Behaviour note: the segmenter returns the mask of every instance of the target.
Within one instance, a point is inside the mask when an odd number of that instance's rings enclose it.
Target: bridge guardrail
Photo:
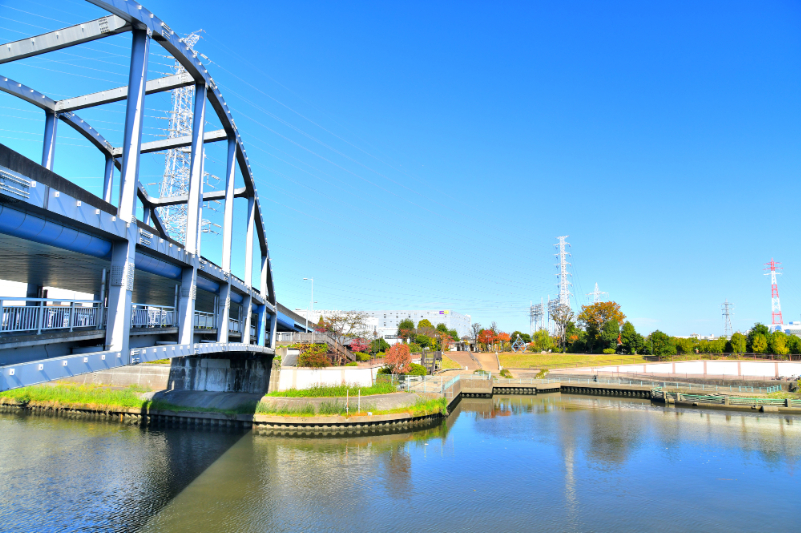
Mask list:
[[[175,325],[175,308],[168,306],[157,306],[145,304],[132,304],[131,327],[148,328],[170,327]]]
[[[100,301],[86,300],[76,300],[45,298],[2,297],[0,301],[0,332],[4,333],[25,332],[39,332],[53,330],[67,330],[71,331],[76,328],[92,328],[97,327],[101,320],[103,315]]]

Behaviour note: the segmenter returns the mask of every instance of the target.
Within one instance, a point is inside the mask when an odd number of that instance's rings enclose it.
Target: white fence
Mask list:
[[[65,329],[71,331],[76,328],[96,328],[103,319],[101,302],[88,300],[65,300],[9,297],[0,299],[0,332],[36,332]]]

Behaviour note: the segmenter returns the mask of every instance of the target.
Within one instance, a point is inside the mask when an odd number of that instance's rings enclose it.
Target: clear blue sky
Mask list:
[[[801,156],[801,4],[794,2],[221,2],[151,0],[144,4],[182,35],[203,28],[205,37],[195,48],[212,59],[209,69],[232,108],[248,148],[262,199],[279,300],[291,308],[308,306],[309,288],[303,277],[314,277],[316,308],[356,309],[439,308],[459,311],[486,325],[495,320],[503,329],[528,331],[528,303],[556,293],[555,236],[570,235],[576,300],[583,304],[596,281],[643,333],[658,328],[675,335],[722,333],[721,304],[726,298],[735,304],[734,329],[770,321],[770,286],[762,265],[773,257],[785,267],[779,282],[785,320],[801,320],[801,252],[798,247]],[[0,69],[0,73],[60,98],[125,84],[129,34],[67,51],[48,60],[32,59]],[[77,0],[1,1],[0,39],[5,42],[103,15],[101,10]],[[20,102],[0,94],[0,141],[39,160],[44,117]],[[96,191],[103,160],[62,123],[56,155],[56,171]],[[122,106],[80,113],[118,146]],[[148,96],[147,141],[161,134],[169,97]],[[142,183],[158,182],[164,157],[153,155],[142,166]],[[168,72],[170,62],[154,42],[150,77]],[[222,175],[222,146],[211,148],[206,170]],[[219,258],[219,237],[205,236],[203,255]]]

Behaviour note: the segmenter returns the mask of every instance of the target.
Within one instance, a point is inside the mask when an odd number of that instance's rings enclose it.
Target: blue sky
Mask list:
[[[772,256],[785,267],[779,282],[785,320],[801,320],[801,253],[798,248],[801,93],[801,8],[797,2],[254,2],[150,1],[143,4],[181,34],[205,30],[196,49],[211,58],[210,70],[231,107],[244,138],[262,199],[279,300],[292,309],[308,306],[309,288],[303,277],[314,277],[316,309],[454,309],[486,325],[495,320],[504,330],[528,329],[528,303],[557,293],[554,243],[557,235],[570,235],[576,306],[585,302],[596,281],[644,333],[657,328],[675,335],[722,333],[721,304],[726,298],[735,304],[734,329],[770,321],[770,285],[761,268]],[[124,35],[2,68],[2,74],[59,98],[125,85],[130,35]],[[0,41],[10,41],[104,15],[100,9],[78,0],[10,2],[0,0]],[[32,158],[40,159],[43,114],[6,95],[0,95],[0,141]],[[102,158],[62,123],[54,170],[92,190],[102,172]],[[79,113],[118,146],[123,108],[120,104]],[[162,136],[169,96],[148,96],[145,141]],[[143,161],[141,182],[158,182],[164,156],[150,155]],[[169,73],[170,61],[154,42],[151,55],[151,79]],[[223,146],[211,146],[206,170],[222,176]],[[202,253],[218,261],[221,239],[205,235]],[[244,226],[242,206],[237,206],[237,231]]]

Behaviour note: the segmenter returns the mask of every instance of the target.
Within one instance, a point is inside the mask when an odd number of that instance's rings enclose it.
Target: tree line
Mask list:
[[[801,338],[779,331],[771,332],[767,326],[757,322],[747,334],[735,333],[729,339],[721,338],[712,340],[675,337],[658,330],[644,336],[637,332],[633,324],[627,320],[616,302],[609,301],[584,305],[576,321],[567,320],[561,330],[562,334],[551,341],[557,348],[572,353],[617,353],[665,356],[700,353],[749,353],[778,355],[801,354]],[[545,344],[540,338],[540,344]]]

